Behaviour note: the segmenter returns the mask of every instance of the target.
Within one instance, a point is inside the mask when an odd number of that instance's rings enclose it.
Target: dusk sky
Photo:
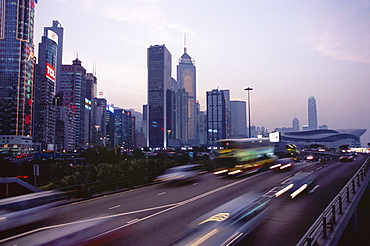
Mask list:
[[[37,50],[45,26],[51,26],[53,20],[58,20],[64,28],[64,45],[63,64],[71,64],[77,55],[88,72],[93,72],[93,64],[96,63],[96,75],[98,79],[98,90],[106,91],[108,95],[108,103],[126,109],[132,108],[142,113],[142,105],[147,103],[147,49],[150,45],[165,44],[172,55],[172,77],[176,78],[176,66],[184,48],[184,33],[187,38],[186,44],[189,55],[194,59],[197,70],[197,97],[204,111],[206,102],[206,92],[217,88],[230,90],[231,100],[247,100],[246,87],[253,87],[251,94],[251,111],[252,125],[265,127],[270,131],[277,127],[291,127],[293,118],[298,117],[301,126],[308,123],[307,114],[307,101],[310,96],[316,97],[319,125],[326,125],[331,129],[357,128],[369,129],[362,137],[362,144],[370,143],[370,0],[333,1],[285,0],[278,1],[264,0],[177,0],[39,0],[36,9],[35,34],[35,46]]]

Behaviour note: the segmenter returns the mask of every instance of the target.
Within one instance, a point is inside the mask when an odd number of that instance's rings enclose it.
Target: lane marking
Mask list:
[[[161,192],[163,193],[159,193],[158,196],[163,195],[167,192]]]
[[[121,207],[121,205],[117,205],[117,206],[110,207],[109,209],[113,209]]]

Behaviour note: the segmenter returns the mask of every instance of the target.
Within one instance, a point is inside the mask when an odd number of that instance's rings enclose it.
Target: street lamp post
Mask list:
[[[248,126],[249,138],[251,138],[251,118],[250,113],[251,115],[250,102],[250,91],[254,89],[250,87],[248,87],[243,90],[249,91],[248,92]]]

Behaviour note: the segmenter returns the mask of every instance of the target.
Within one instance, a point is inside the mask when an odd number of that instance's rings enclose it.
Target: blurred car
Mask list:
[[[191,245],[193,246],[198,245],[206,246],[213,245],[234,245],[246,236],[262,222],[268,216],[268,210],[271,198],[261,196],[261,194],[257,194],[247,193],[228,202],[200,217],[189,225],[187,234],[172,245],[176,245],[180,246]]]
[[[190,165],[185,165],[174,167],[168,169],[161,175],[156,178],[155,181],[166,182],[170,183],[173,182],[183,182],[187,181],[194,180],[202,173],[201,170],[201,165],[195,164],[188,164]]]
[[[108,245],[113,244],[128,231],[123,226],[132,218],[126,218],[106,216],[95,217],[91,217],[76,221],[59,225],[53,226],[47,229],[34,233],[28,237],[24,238],[28,241],[21,245],[38,246],[52,246],[56,245],[61,246],[67,246],[74,245],[85,246]]]
[[[353,159],[353,155],[349,154],[345,155],[343,155],[339,157],[339,161],[344,162],[351,162]]]
[[[317,158],[313,155],[308,155],[304,157],[304,162],[312,162],[317,161]]]
[[[289,194],[291,199],[295,198],[295,197],[303,192],[308,190],[313,187],[314,183],[315,183],[316,177],[311,170],[311,172],[310,172],[302,171],[297,173],[293,176],[284,182],[284,185],[281,190],[275,193],[276,197],[280,196],[285,193]]]
[[[270,169],[282,170],[286,170],[292,168],[293,166],[294,160],[291,158],[281,158],[283,159],[278,159],[275,164],[270,166]]]

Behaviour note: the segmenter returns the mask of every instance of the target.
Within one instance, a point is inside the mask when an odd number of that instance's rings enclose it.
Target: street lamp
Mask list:
[[[248,124],[249,138],[251,138],[251,119],[250,112],[251,114],[250,103],[250,91],[254,89],[250,87],[248,87],[243,90],[249,91],[248,92]]]

